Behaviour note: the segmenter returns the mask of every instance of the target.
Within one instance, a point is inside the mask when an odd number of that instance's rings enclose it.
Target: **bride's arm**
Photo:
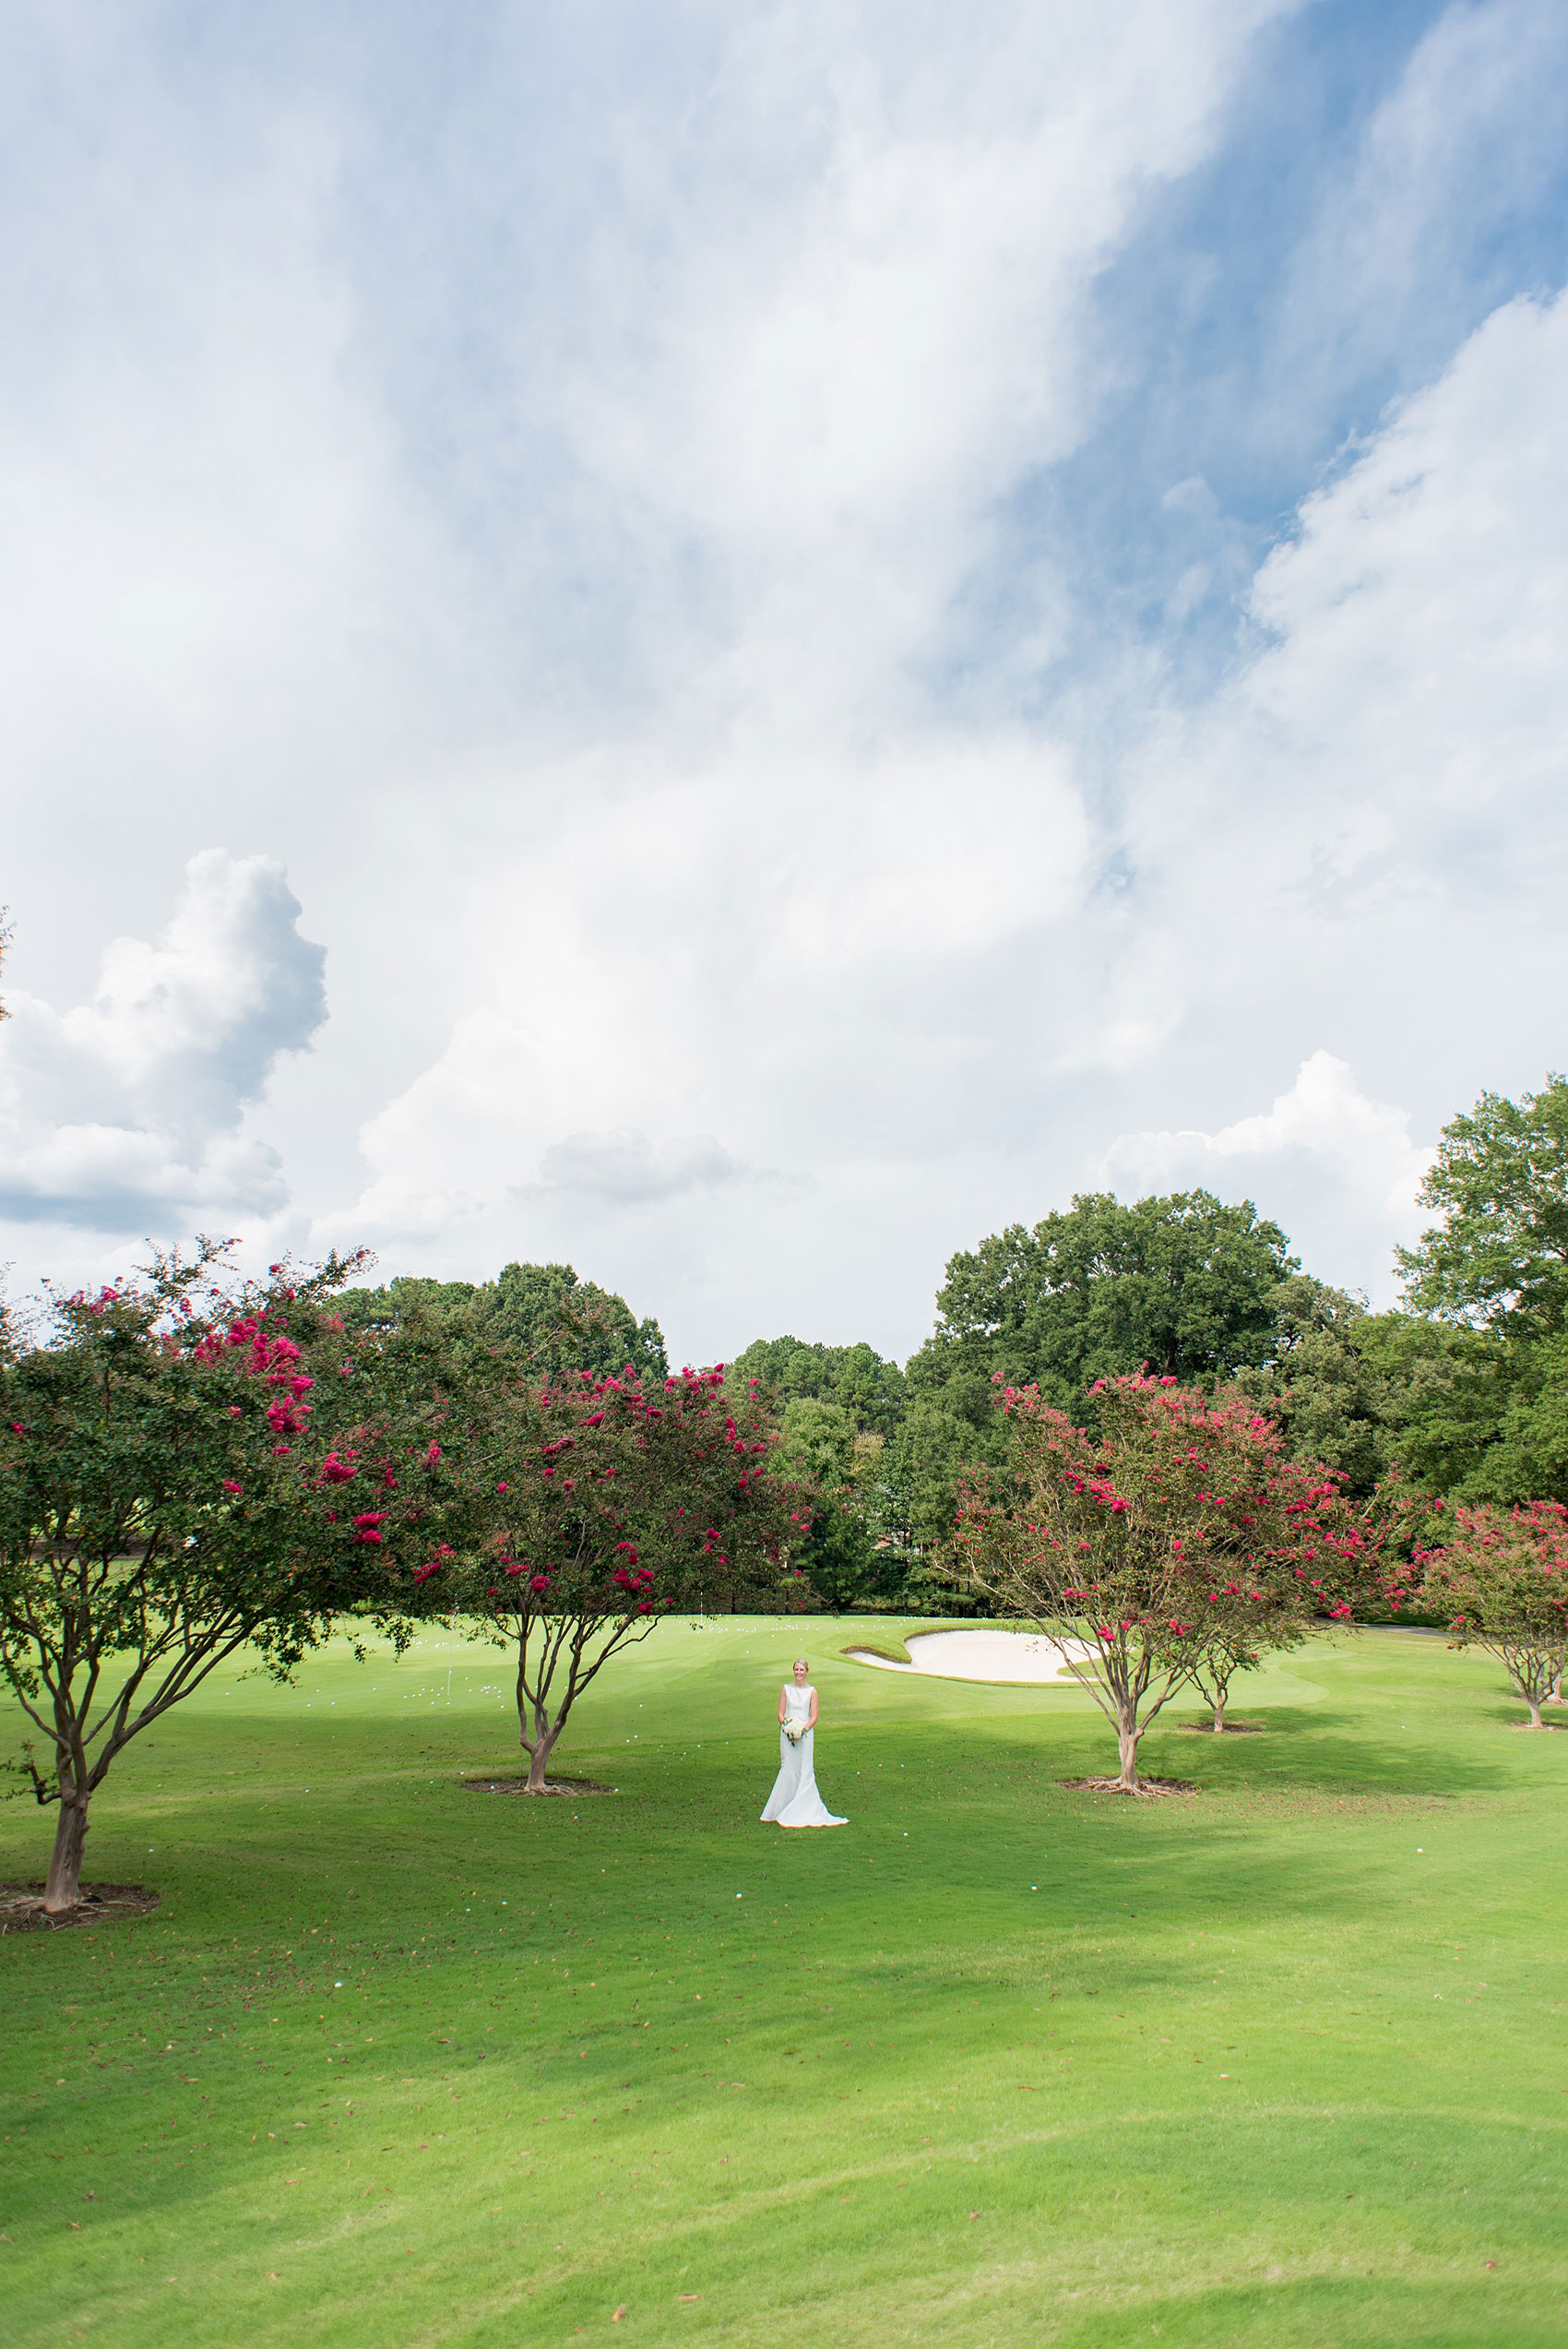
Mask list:
[[[817,1693],[814,1686],[811,1691],[810,1705],[807,1724],[807,1729],[814,1729],[818,1715],[818,1705]]]
[[[785,1686],[780,1686],[778,1709],[778,1717],[780,1726],[784,1726],[787,1717],[787,1689]]]

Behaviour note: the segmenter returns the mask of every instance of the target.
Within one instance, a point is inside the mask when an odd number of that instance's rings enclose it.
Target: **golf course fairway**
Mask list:
[[[1077,1687],[993,1687],[868,1669],[842,1649],[905,1627],[813,1618],[663,1624],[595,1685],[555,1761],[611,1790],[536,1802],[460,1783],[517,1769],[506,1656],[432,1627],[401,1661],[334,1645],[285,1688],[229,1670],[128,1750],[96,1801],[85,1878],[157,1890],[148,1917],[0,1938],[4,1997],[0,2299],[10,2341],[135,2349],[509,2349],[561,2342],[880,2344],[1347,2349],[1364,2343],[1531,2349],[1568,2342],[1568,1735],[1526,1735],[1496,1665],[1412,1630],[1319,1641],[1236,1686],[1237,1735],[1196,1735],[1194,1704],[1161,1717],[1142,1764],[1199,1791],[1140,1803],[1060,1783],[1114,1766],[1114,1738]],[[816,1773],[846,1829],[790,1835],[756,1822],[777,1765],[777,1687],[802,1650],[822,1697]],[[53,1819],[28,1799],[0,1807],[0,1873],[13,1885],[42,1877]]]

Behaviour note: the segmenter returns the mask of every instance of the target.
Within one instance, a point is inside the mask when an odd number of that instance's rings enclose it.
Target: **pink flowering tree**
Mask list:
[[[549,1794],[548,1768],[577,1700],[615,1654],[646,1638],[662,1616],[676,1609],[775,1611],[810,1604],[810,1593],[790,1555],[807,1536],[815,1496],[776,1473],[776,1432],[754,1389],[742,1401],[725,1395],[722,1370],[691,1370],[649,1385],[628,1367],[618,1378],[573,1374],[539,1387],[500,1377],[488,1396],[483,1439],[473,1440],[467,1463],[467,1520],[481,1531],[468,1545],[437,1544],[411,1576],[428,1605],[461,1615],[514,1655],[519,1741],[527,1761],[527,1793]]]
[[[1551,1499],[1503,1509],[1460,1504],[1448,1508],[1442,1544],[1415,1549],[1412,1565],[1420,1579],[1420,1604],[1447,1616],[1452,1645],[1481,1648],[1502,1663],[1516,1695],[1528,1708],[1530,1729],[1541,1729],[1541,1704],[1559,1693],[1568,1649],[1568,1508]]]
[[[58,1816],[44,1905],[58,1914],[77,1902],[90,1806],[118,1754],[247,1643],[279,1680],[327,1635],[340,1612],[398,1625],[397,1564],[402,1542],[429,1543],[432,1525],[452,1510],[438,1465],[444,1410],[427,1377],[370,1341],[349,1342],[332,1311],[332,1294],[362,1260],[336,1258],[301,1276],[280,1264],[258,1285],[226,1275],[224,1247],[203,1242],[191,1260],[159,1257],[142,1279],[55,1300],[43,1336],[0,1363],[0,1672],[38,1735],[11,1767]]]
[[[1300,1643],[1304,1631],[1300,1610],[1292,1607],[1277,1624],[1249,1604],[1253,1619],[1211,1628],[1189,1674],[1193,1687],[1211,1711],[1211,1731],[1218,1735],[1226,1732],[1230,1684],[1235,1675],[1260,1667],[1268,1650],[1292,1648]]]
[[[1175,1380],[1139,1374],[1095,1385],[1095,1435],[1041,1401],[1038,1389],[1000,1387],[996,1397],[1013,1438],[1004,1462],[974,1474],[960,1490],[956,1531],[956,1569],[966,1586],[1058,1639],[1083,1643],[1079,1675],[1117,1731],[1122,1791],[1139,1793],[1138,1747],[1150,1724],[1182,1684],[1220,1674],[1219,1717],[1231,1674],[1264,1647],[1291,1645],[1322,1621],[1347,1621],[1376,1565],[1377,1543],[1345,1502],[1336,1475],[1287,1459],[1279,1436],[1241,1397],[1211,1398]]]

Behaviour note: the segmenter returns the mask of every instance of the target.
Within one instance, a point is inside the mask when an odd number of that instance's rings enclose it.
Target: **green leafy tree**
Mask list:
[[[838,1498],[822,1499],[811,1513],[803,1535],[792,1552],[814,1595],[837,1616],[897,1595],[904,1582],[901,1562],[878,1550],[864,1513]]]
[[[1410,1305],[1419,1312],[1535,1337],[1568,1327],[1568,1079],[1553,1073],[1541,1091],[1514,1100],[1484,1092],[1471,1112],[1455,1117],[1443,1128],[1435,1163],[1420,1192],[1420,1204],[1442,1216],[1413,1249],[1397,1251]]]
[[[808,1397],[791,1399],[784,1408],[778,1445],[779,1461],[786,1472],[800,1475],[829,1489],[840,1490],[851,1482],[856,1452],[856,1425],[849,1413],[837,1404]]]
[[[1396,1467],[1431,1493],[1505,1503],[1542,1496],[1568,1497],[1568,1332],[1540,1338],[1399,1311],[1371,1314],[1360,1301],[1296,1274],[1275,1293],[1277,1335],[1275,1355],[1262,1369],[1241,1371],[1235,1383],[1273,1417],[1296,1457],[1327,1460],[1345,1475],[1349,1496],[1364,1502]]]
[[[57,1914],[76,1903],[91,1803],[119,1753],[247,1644],[280,1680],[347,1610],[398,1623],[393,1563],[417,1523],[424,1539],[442,1517],[447,1414],[418,1347],[349,1339],[330,1303],[357,1260],[336,1259],[303,1276],[279,1264],[263,1285],[223,1282],[223,1249],[204,1242],[190,1260],[159,1257],[145,1279],[58,1300],[39,1342],[26,1342],[0,1368],[0,1671],[45,1744],[45,1768],[29,1747],[23,1767],[39,1799],[60,1807],[44,1905]]]
[[[1490,1492],[1493,1460],[1513,1400],[1517,1363],[1509,1342],[1492,1332],[1405,1313],[1392,1312],[1370,1317],[1357,1328],[1357,1342],[1372,1374],[1385,1380],[1386,1413],[1381,1447],[1388,1472],[1396,1462],[1417,1484],[1434,1493]]]
[[[1093,1414],[1087,1393],[1093,1383],[1140,1370],[1209,1384],[1269,1360],[1277,1337],[1274,1293],[1297,1268],[1282,1232],[1248,1203],[1229,1207],[1203,1190],[1123,1203],[1109,1194],[1081,1195],[1032,1227],[1015,1225],[950,1259],[937,1300],[937,1329],[905,1367],[909,1403],[885,1464],[893,1512],[907,1549],[912,1598],[923,1584],[932,1597],[941,1581],[940,1556],[952,1530],[956,1485],[962,1470],[1000,1462],[1007,1437],[993,1406],[993,1378],[1018,1388],[1031,1386],[1055,1409]]]
[[[1018,1224],[951,1258],[938,1301],[937,1330],[907,1367],[911,1392],[936,1392],[980,1428],[986,1418],[986,1390],[994,1374],[1014,1386],[1031,1385],[1057,1408],[1076,1408],[1091,1383],[1139,1371],[1207,1384],[1270,1360],[1277,1339],[1274,1293],[1297,1266],[1281,1229],[1258,1216],[1253,1204],[1227,1205],[1202,1190],[1123,1203],[1109,1194],[1081,1195],[1029,1229]]]
[[[812,1343],[789,1336],[774,1340],[755,1340],[729,1366],[727,1376],[731,1391],[743,1392],[754,1378],[779,1409],[804,1400],[832,1404],[848,1414],[857,1432],[890,1437],[900,1423],[905,1406],[905,1380],[900,1367],[863,1342],[843,1347]]]
[[[1396,1462],[1414,1482],[1436,1495],[1507,1505],[1540,1497],[1568,1499],[1568,1331],[1540,1338],[1393,1312],[1364,1316],[1305,1351],[1307,1377],[1297,1389],[1288,1359],[1262,1379],[1241,1381],[1255,1395],[1278,1387],[1274,1403],[1293,1449],[1313,1448],[1348,1470],[1354,1494],[1363,1496],[1369,1454],[1385,1477]],[[1322,1362],[1322,1352],[1343,1339],[1347,1358],[1341,1365]]]
[[[1506,1392],[1496,1442],[1464,1485],[1467,1492],[1483,1493],[1499,1503],[1521,1502],[1533,1498],[1568,1499],[1568,1331],[1556,1331],[1529,1341],[1512,1341],[1508,1348]]]
[[[429,1325],[442,1327],[457,1341],[472,1339],[553,1377],[584,1367],[596,1377],[616,1374],[630,1365],[641,1377],[664,1377],[669,1367],[659,1323],[651,1318],[639,1322],[621,1296],[580,1279],[572,1266],[512,1263],[491,1282],[440,1282],[416,1276],[401,1276],[383,1288],[350,1290],[343,1299],[344,1318],[350,1329],[395,1330],[415,1312]]]
[[[885,1605],[908,1595],[909,1559],[892,1530],[897,1515],[897,1501],[887,1483],[885,1463],[906,1412],[903,1374],[868,1344],[830,1346],[785,1338],[755,1341],[728,1367],[727,1379],[731,1395],[760,1393],[782,1414],[782,1465],[810,1477],[821,1498],[799,1557],[813,1590],[837,1613],[865,1604]]]
[[[917,1392],[882,1457],[873,1537],[897,1595],[911,1612],[966,1612],[976,1601],[963,1596],[956,1608],[951,1581],[944,1562],[953,1534],[956,1492],[968,1470],[1005,1449],[1005,1437],[988,1422],[980,1427],[937,1395]]]
[[[1348,1496],[1365,1502],[1391,1466],[1407,1413],[1410,1377],[1408,1365],[1383,1338],[1383,1323],[1368,1313],[1364,1301],[1299,1272],[1280,1283],[1269,1298],[1276,1329],[1273,1354],[1265,1366],[1240,1370],[1233,1383],[1269,1413],[1293,1457],[1328,1461],[1342,1474]]]
[[[1447,1126],[1420,1198],[1440,1216],[1414,1248],[1396,1252],[1411,1311],[1370,1318],[1362,1332],[1362,1351],[1389,1378],[1389,1453],[1419,1483],[1456,1498],[1505,1505],[1545,1497],[1568,1499],[1568,1079],[1552,1074],[1541,1091],[1514,1100],[1490,1092]]]
[[[485,1321],[488,1333],[516,1356],[524,1357],[553,1377],[586,1368],[595,1377],[611,1377],[630,1366],[640,1378],[664,1378],[669,1369],[659,1322],[650,1318],[639,1322],[620,1295],[579,1280],[572,1266],[512,1263],[501,1269]]]
[[[373,1287],[350,1287],[339,1298],[339,1312],[350,1334],[368,1333],[380,1338],[389,1337],[415,1320],[448,1343],[478,1339],[486,1320],[487,1287],[465,1282],[445,1282],[423,1276],[398,1276],[387,1284]]]
[[[815,1593],[836,1613],[897,1596],[905,1579],[903,1563],[877,1535],[884,1516],[883,1436],[873,1430],[858,1427],[849,1411],[840,1404],[798,1396],[785,1405],[778,1457],[779,1468],[818,1496],[805,1539],[796,1551],[797,1560]]]

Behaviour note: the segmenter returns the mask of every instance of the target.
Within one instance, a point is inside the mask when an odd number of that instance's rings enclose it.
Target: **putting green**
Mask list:
[[[288,1692],[231,1675],[138,1743],[100,1799],[87,1875],[160,1887],[164,1906],[148,1921],[0,1939],[6,1997],[0,2298],[15,2340],[142,2349],[626,2342],[1012,2344],[1546,2345],[1568,2337],[1568,2046],[1562,1960],[1568,1735],[1524,1735],[1495,1666],[1414,1632],[1315,1645],[1241,1685],[1233,1712],[1262,1734],[1216,1739],[1173,1723],[1150,1736],[1146,1767],[1199,1783],[1197,1798],[1139,1805],[1063,1791],[1057,1780],[1108,1768],[1113,1746],[1085,1695],[876,1673],[838,1654],[872,1626],[810,1622],[667,1623],[596,1688],[561,1759],[620,1792],[540,1803],[465,1789],[457,1776],[516,1767],[504,1657],[433,1631],[399,1663],[329,1651]],[[818,1778],[848,1830],[790,1836],[755,1823],[776,1765],[776,1687],[801,1647],[822,1695]],[[0,1810],[0,1873],[41,1875],[51,1822],[29,1802]]]

